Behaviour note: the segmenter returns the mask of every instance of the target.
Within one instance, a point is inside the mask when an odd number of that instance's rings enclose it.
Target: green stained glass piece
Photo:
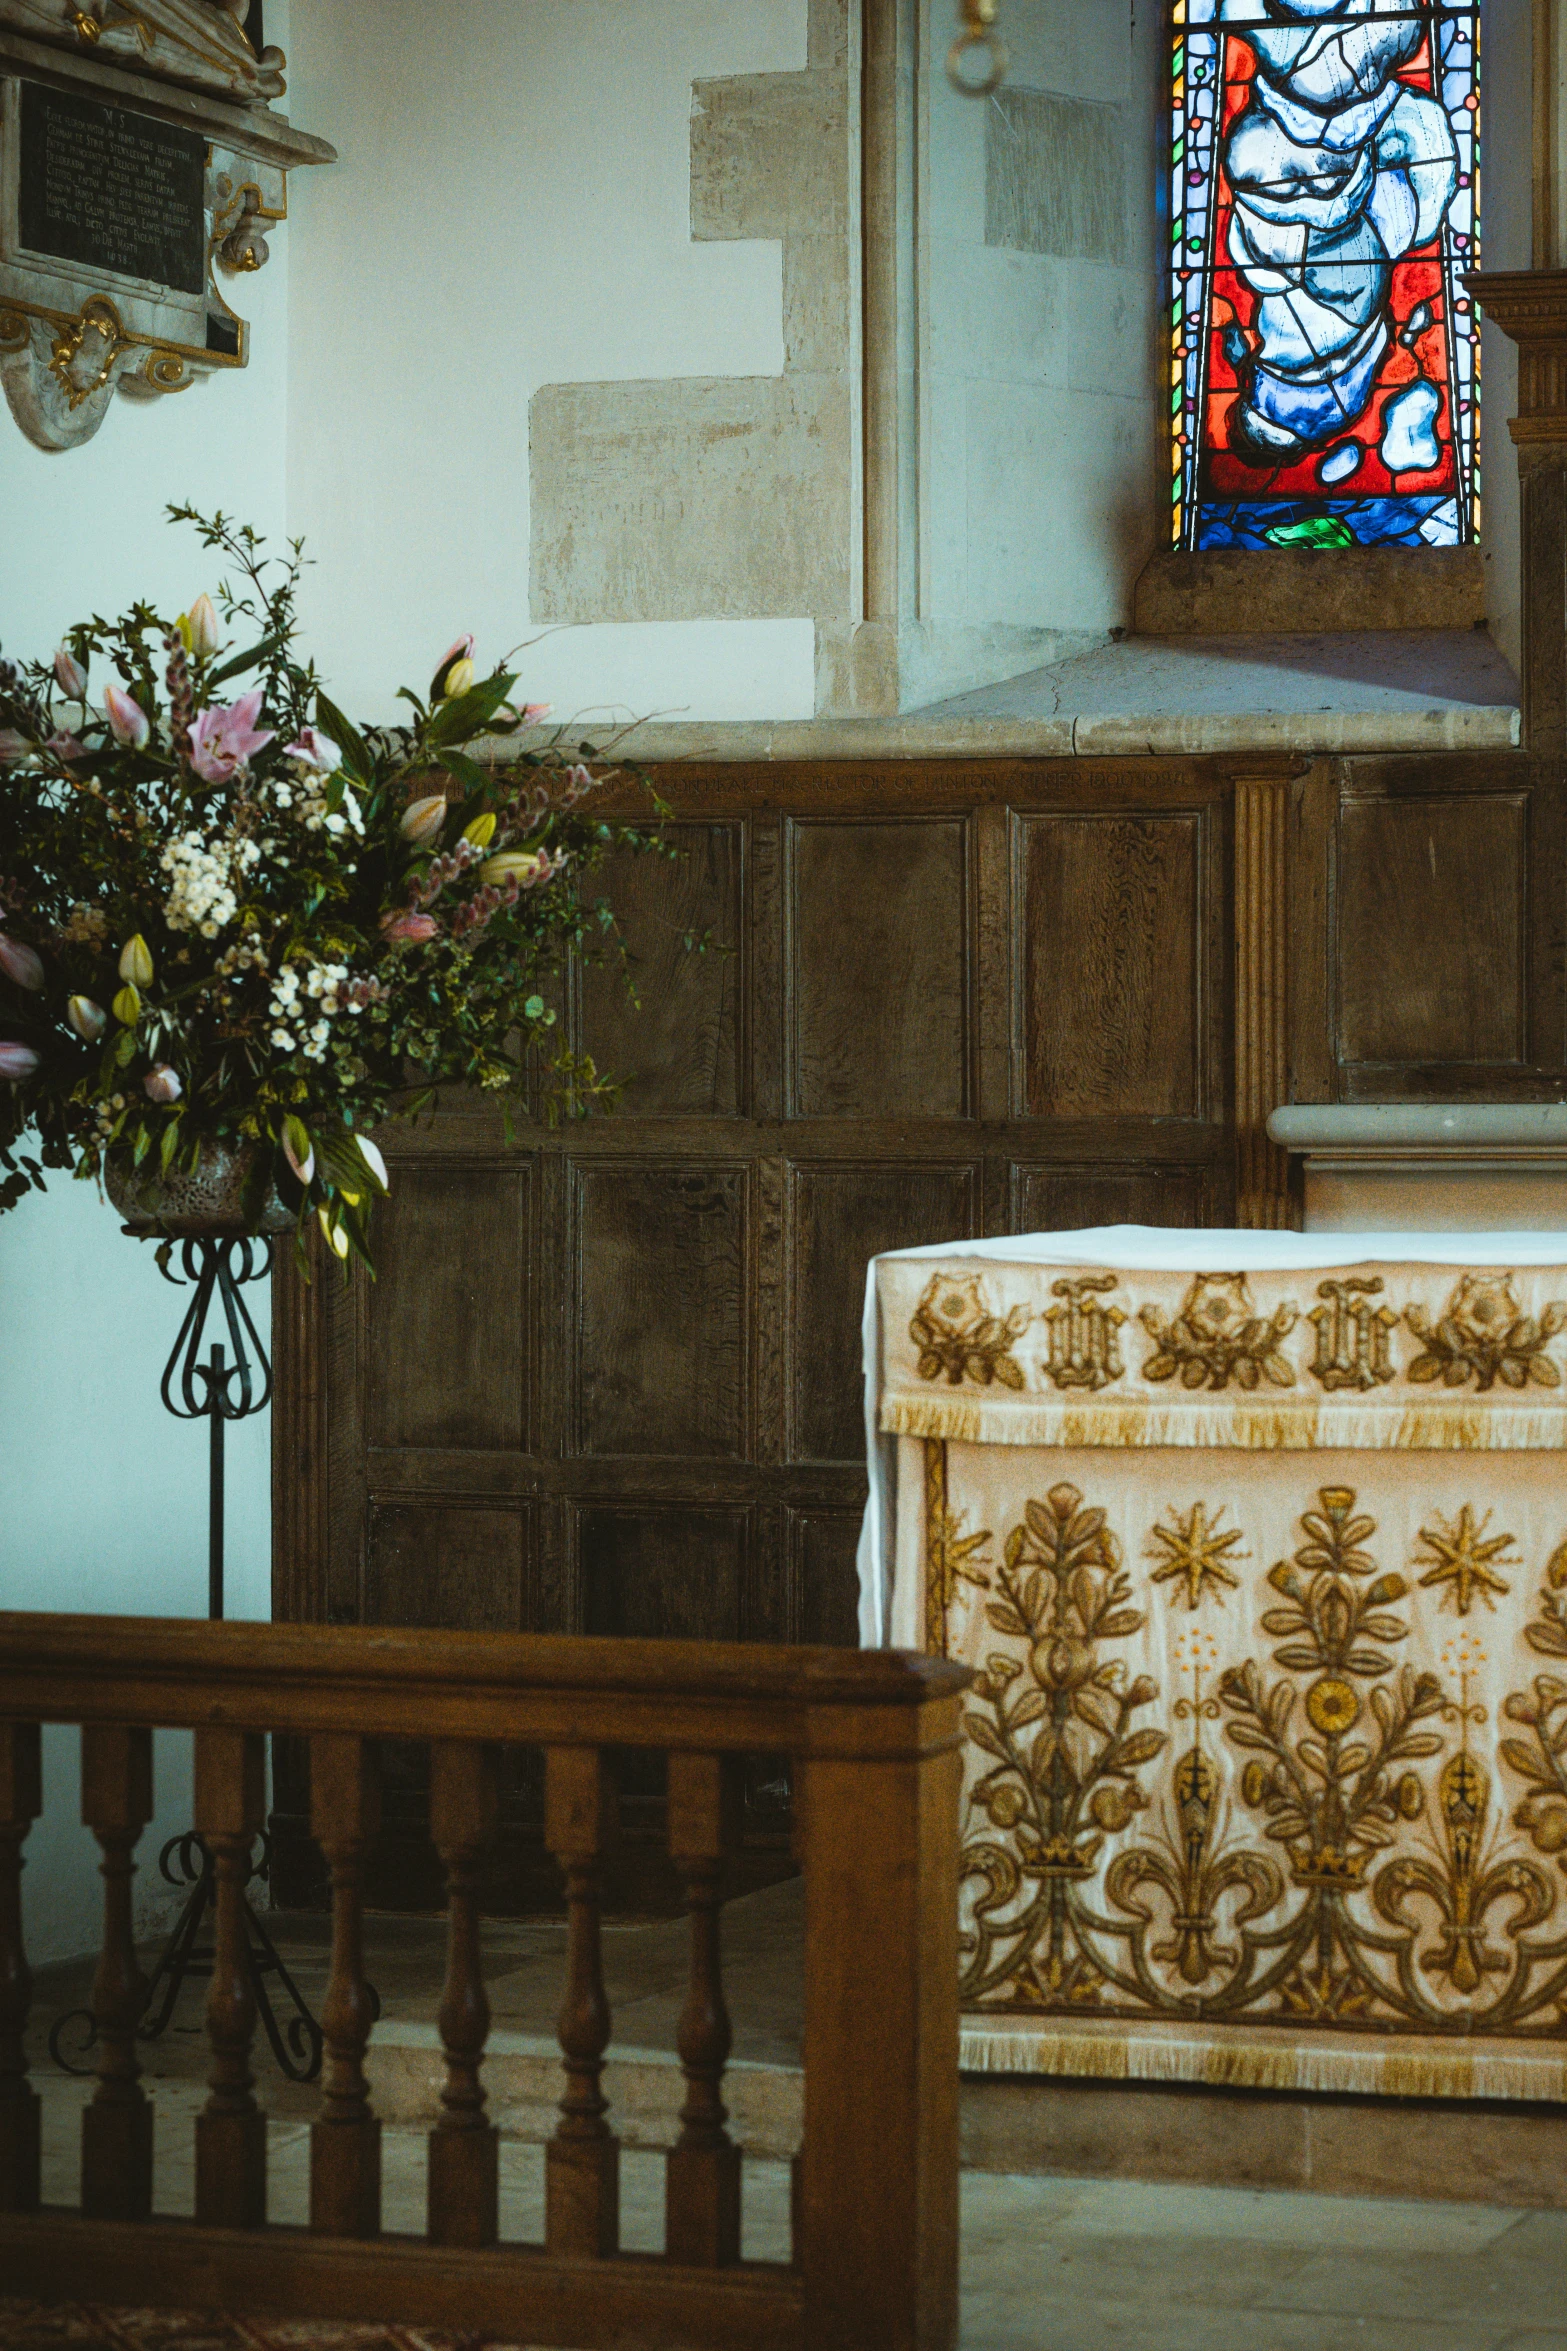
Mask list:
[[[1293,523],[1276,525],[1266,530],[1264,534],[1269,543],[1281,546],[1307,546],[1323,548],[1337,548],[1357,545],[1354,535],[1342,518],[1335,516],[1316,516]]]

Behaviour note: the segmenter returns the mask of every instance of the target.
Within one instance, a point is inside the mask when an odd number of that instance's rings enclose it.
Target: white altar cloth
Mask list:
[[[1142,2034],[1148,2063],[1201,2077],[1278,2082],[1284,2055],[1331,2087],[1371,2034],[1415,2081],[1453,2035],[1508,2036],[1544,2068],[1532,2095],[1559,2095],[1567,1994],[1567,1234],[1292,1235],[1120,1227],[896,1251],[869,1268],[864,1327],[870,1493],[860,1549],[862,1640],[943,1651],[975,1667],[964,1758],[964,2062],[1013,2070],[1116,2071],[1105,2034]],[[1063,2049],[1075,2034],[1103,2044],[1082,2067]]]

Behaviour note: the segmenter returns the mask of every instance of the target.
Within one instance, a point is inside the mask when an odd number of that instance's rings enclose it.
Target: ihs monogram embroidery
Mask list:
[[[1390,1334],[1397,1326],[1399,1315],[1386,1304],[1373,1305],[1385,1285],[1380,1277],[1353,1277],[1320,1282],[1317,1295],[1326,1303],[1312,1310],[1307,1319],[1316,1327],[1316,1353],[1310,1369],[1328,1392],[1353,1388],[1362,1392],[1393,1380],[1395,1372],[1390,1353]]]
[[[1060,1302],[1045,1311],[1048,1340],[1047,1375],[1059,1390],[1082,1388],[1097,1391],[1122,1376],[1124,1369],[1118,1334],[1128,1319],[1123,1309],[1102,1303],[1099,1295],[1116,1289],[1119,1277],[1107,1275],[1057,1279],[1051,1286],[1052,1295]]]

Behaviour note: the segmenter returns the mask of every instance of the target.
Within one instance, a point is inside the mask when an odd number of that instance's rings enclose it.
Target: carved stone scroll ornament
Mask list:
[[[189,87],[212,91],[248,105],[264,106],[285,93],[284,52],[272,46],[255,53],[243,29],[249,0],[83,0],[0,0],[0,26],[11,27],[45,45],[85,54]]]
[[[269,226],[286,218],[288,169],[335,159],[331,146],[298,130],[265,102],[283,91],[281,52],[254,57],[241,27],[239,0],[97,0],[82,9],[51,0],[0,0],[0,381],[18,425],[37,446],[53,452],[77,447],[97,433],[116,391],[151,399],[249,362],[249,328],[226,299],[225,284],[266,264]]]

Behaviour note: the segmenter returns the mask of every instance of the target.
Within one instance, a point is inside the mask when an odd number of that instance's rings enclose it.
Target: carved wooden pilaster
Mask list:
[[[1487,317],[1517,344],[1519,355],[1519,410],[1509,429],[1519,452],[1521,548],[1523,711],[1526,746],[1534,752],[1559,755],[1567,750],[1567,478],[1567,269],[1541,268],[1528,271],[1473,273],[1463,281]]]
[[[1266,1121],[1274,1109],[1289,1101],[1287,918],[1289,775],[1238,775],[1234,781],[1236,993],[1235,1018],[1236,1225],[1248,1229],[1288,1230],[1297,1222],[1290,1203],[1288,1155],[1266,1135]]]

